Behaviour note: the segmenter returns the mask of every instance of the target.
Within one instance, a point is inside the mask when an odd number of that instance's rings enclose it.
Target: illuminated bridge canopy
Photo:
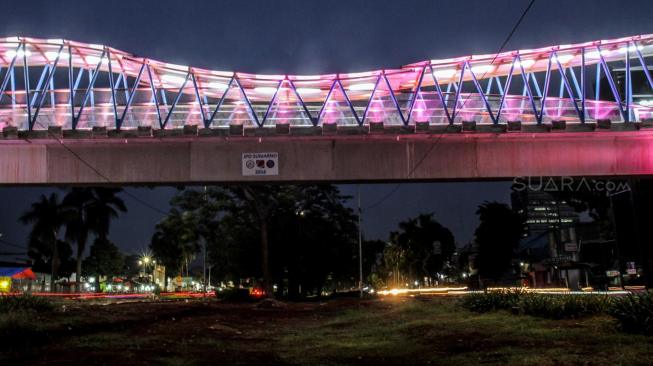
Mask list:
[[[653,117],[653,79],[647,65],[653,61],[653,34],[500,53],[416,62],[397,69],[385,69],[358,73],[317,75],[260,75],[236,72],[216,71],[178,65],[140,57],[110,47],[57,39],[42,39],[15,37],[0,39],[0,127],[13,126],[21,130],[39,130],[58,125],[65,129],[87,129],[97,126],[120,129],[148,126],[157,129],[178,128],[185,125],[216,128],[237,124],[260,127],[288,124],[294,126],[314,126],[333,124],[355,126],[381,121],[386,125],[412,125],[418,122],[447,125],[472,120],[482,124],[502,124],[512,120],[535,124],[560,119],[582,123],[605,118],[628,123]]]

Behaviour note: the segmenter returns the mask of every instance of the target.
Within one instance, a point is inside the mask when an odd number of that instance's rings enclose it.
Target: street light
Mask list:
[[[156,267],[156,260],[153,259],[150,255],[146,254],[144,254],[138,261],[138,263],[139,267],[143,267],[143,271],[142,273],[149,278],[149,280],[153,282],[154,280],[153,276],[153,272],[148,274],[148,270],[150,269],[151,265],[153,270],[155,265]]]

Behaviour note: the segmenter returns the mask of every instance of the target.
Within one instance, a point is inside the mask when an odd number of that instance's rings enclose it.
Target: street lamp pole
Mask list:
[[[208,268],[208,285],[210,288],[211,284],[211,271],[212,265],[209,265]]]
[[[363,298],[363,269],[362,246],[362,242],[361,219],[361,196],[360,185],[357,185],[357,191],[358,201],[357,199],[358,207],[358,233],[359,255],[359,287],[360,297]]]
[[[202,278],[203,284],[203,291],[205,295],[207,291],[206,265],[207,263],[207,257],[206,238],[204,237],[202,238],[203,244],[203,280]],[[207,206],[207,187],[205,184],[204,189],[204,193],[203,198],[205,206]]]
[[[631,190],[629,189],[614,193],[614,194],[608,191],[608,193],[610,208],[612,211],[612,220],[614,225],[615,231],[615,237],[617,261],[617,265],[619,274],[618,279],[619,277],[619,286],[623,288],[623,279],[621,271],[621,267],[622,259],[620,253],[620,242],[618,238],[618,230],[616,217],[616,213],[614,208],[613,197],[620,194]]]

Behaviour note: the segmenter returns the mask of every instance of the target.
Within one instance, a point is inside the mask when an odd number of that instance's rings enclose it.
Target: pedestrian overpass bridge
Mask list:
[[[650,147],[653,137],[653,80],[648,65],[653,57],[653,34],[616,39],[418,62],[398,68],[356,73],[316,75],[260,75],[210,70],[171,64],[137,56],[114,48],[59,39],[0,38],[0,184],[138,184],[155,183],[188,184],[259,181],[383,181],[461,179],[494,179],[528,175],[617,176],[653,174],[653,158]],[[274,153],[273,169],[258,175],[246,172],[246,153]]]

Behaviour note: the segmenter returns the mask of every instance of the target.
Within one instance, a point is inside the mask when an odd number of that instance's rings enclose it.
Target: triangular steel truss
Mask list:
[[[559,46],[445,60],[424,61],[399,68],[364,73],[305,76],[281,75],[259,75],[213,71],[173,65],[138,57],[104,46],[88,45],[70,41],[23,38],[0,39],[0,117],[11,114],[10,123],[29,130],[55,125],[68,126],[72,129],[92,127],[99,119],[119,130],[127,126],[155,124],[157,128],[164,129],[184,124],[198,124],[205,128],[221,127],[234,123],[245,123],[261,128],[281,123],[316,126],[327,122],[362,126],[375,121],[406,126],[420,122],[457,124],[466,119],[482,123],[501,124],[512,118],[539,124],[552,119],[573,119],[581,123],[607,116],[629,122],[653,117],[651,106],[638,103],[633,96],[633,59],[653,91],[653,80],[646,59],[653,57],[653,36],[647,35],[567,46]],[[57,71],[67,69],[67,88],[56,89],[54,84],[63,85]],[[624,72],[625,78],[623,86],[616,81],[614,72]],[[601,85],[608,87],[610,98],[602,101]],[[596,79],[591,81],[587,74],[589,69],[595,70]],[[25,121],[19,121],[16,109],[24,111]],[[93,116],[81,124],[86,112]],[[23,75],[22,86],[18,84],[20,70]]]

